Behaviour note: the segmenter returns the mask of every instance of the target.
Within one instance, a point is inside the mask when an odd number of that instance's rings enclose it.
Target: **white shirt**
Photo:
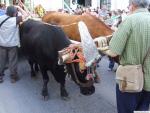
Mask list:
[[[9,19],[4,22],[0,28],[0,46],[5,47],[9,47],[20,46],[19,30],[19,26],[17,25],[16,24],[16,17],[10,17]],[[8,17],[7,15],[2,15],[4,16],[0,16],[0,23]]]

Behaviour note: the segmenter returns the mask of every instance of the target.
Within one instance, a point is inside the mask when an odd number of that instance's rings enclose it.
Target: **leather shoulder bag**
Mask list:
[[[150,49],[149,47],[148,51],[145,56],[142,64],[136,65],[128,65],[122,66],[124,65],[119,65],[118,69],[117,67],[116,75],[116,79],[119,84],[119,90],[123,92],[141,92],[143,88],[144,81],[144,77],[143,66],[146,59],[150,53]]]

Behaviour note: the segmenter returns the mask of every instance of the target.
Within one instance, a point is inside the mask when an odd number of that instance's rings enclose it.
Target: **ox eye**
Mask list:
[[[95,41],[96,47],[98,47],[98,41]]]
[[[78,59],[79,58],[76,54],[74,58],[74,59]]]
[[[73,53],[75,53],[75,50],[73,50]]]

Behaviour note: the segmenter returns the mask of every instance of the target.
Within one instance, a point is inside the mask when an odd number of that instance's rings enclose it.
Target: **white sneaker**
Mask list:
[[[113,69],[109,68],[108,67],[108,71],[113,71]]]

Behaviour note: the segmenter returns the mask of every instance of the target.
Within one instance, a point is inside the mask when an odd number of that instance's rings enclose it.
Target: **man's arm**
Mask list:
[[[102,38],[99,42],[98,49],[103,52],[103,53],[108,55],[112,57],[116,57],[117,55],[121,55],[124,49],[128,38],[129,38],[131,31],[131,22],[129,18],[128,20],[127,20],[122,23],[121,24],[116,32],[114,33],[112,38],[109,43],[109,47],[108,44],[108,40],[106,38]]]
[[[29,16],[28,13],[19,6],[15,6],[21,14],[22,20],[23,21],[24,20]]]

